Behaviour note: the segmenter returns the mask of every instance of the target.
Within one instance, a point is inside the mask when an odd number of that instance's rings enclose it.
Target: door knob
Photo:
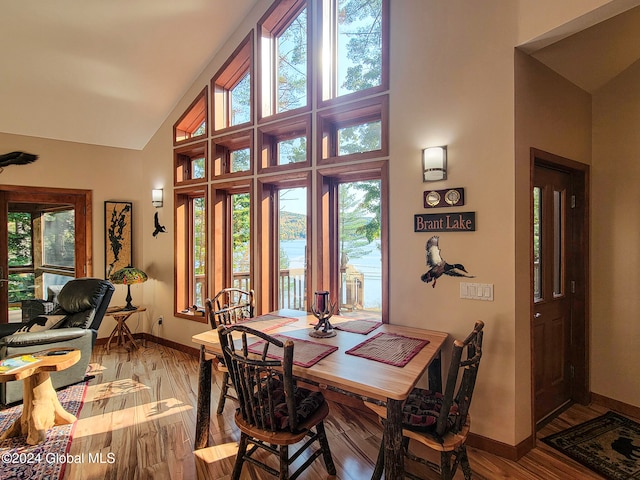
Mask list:
[[[542,314],[538,312],[539,313],[535,313],[534,316],[534,318],[539,318],[543,315]]]

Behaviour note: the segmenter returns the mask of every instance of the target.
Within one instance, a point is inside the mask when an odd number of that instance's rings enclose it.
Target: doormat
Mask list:
[[[544,438],[544,442],[597,473],[610,480],[619,480],[640,479],[640,424],[616,413],[610,411],[601,416]]]

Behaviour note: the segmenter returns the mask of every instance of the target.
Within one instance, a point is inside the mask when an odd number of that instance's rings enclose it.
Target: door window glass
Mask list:
[[[542,251],[541,238],[542,230],[541,226],[542,214],[542,202],[541,187],[534,187],[533,192],[533,261],[534,283],[534,300],[537,301],[542,298]]]
[[[554,296],[559,296],[563,294],[564,258],[564,250],[563,246],[564,232],[564,225],[563,221],[564,215],[564,191],[554,191],[554,236],[553,240],[554,252],[554,272],[553,283],[554,287],[553,292]]]

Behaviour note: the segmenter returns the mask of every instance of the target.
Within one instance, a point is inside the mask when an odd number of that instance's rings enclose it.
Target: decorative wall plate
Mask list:
[[[461,196],[458,190],[452,189],[453,190],[448,190],[445,195],[445,201],[450,205],[456,205],[460,200]]]
[[[426,197],[426,201],[429,206],[434,207],[438,205],[440,203],[441,197],[439,193],[435,191],[432,191],[427,193]]]
[[[456,188],[451,188],[439,190],[428,190],[423,192],[423,203],[424,207],[429,209],[433,208],[452,207],[456,206],[457,207],[465,205],[464,188],[462,187],[454,187]]]

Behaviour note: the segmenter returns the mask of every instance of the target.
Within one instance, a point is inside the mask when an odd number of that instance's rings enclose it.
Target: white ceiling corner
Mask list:
[[[157,130],[180,98],[214,54],[226,41],[259,0],[138,0],[134,2],[121,0],[59,0],[52,2],[22,0],[15,2],[3,2],[0,18],[0,57],[2,61],[0,80],[0,132],[131,149],[142,149]]]

